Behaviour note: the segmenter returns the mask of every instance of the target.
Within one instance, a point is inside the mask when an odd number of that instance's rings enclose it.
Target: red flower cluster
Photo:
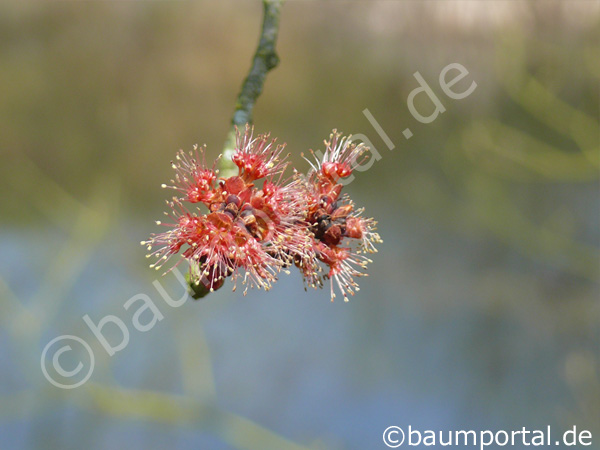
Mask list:
[[[347,195],[341,196],[342,185],[339,180],[350,175],[357,158],[368,149],[361,144],[357,145],[334,131],[326,143],[325,155],[314,163],[307,177],[295,172],[291,178],[285,179],[283,173],[289,164],[286,157],[280,158],[285,145],[279,145],[266,134],[254,137],[252,128],[246,127],[245,133],[237,133],[236,148],[232,160],[238,168],[238,175],[218,179],[218,171],[206,165],[203,148],[187,153],[180,151],[172,165],[177,174],[170,187],[180,193],[167,203],[172,211],[167,214],[171,219],[168,231],[152,236],[150,240],[142,242],[159,260],[150,267],[160,268],[177,253],[190,264],[190,280],[196,292],[211,292],[221,287],[227,277],[231,277],[235,288],[237,279],[242,276],[245,287],[260,287],[269,289],[280,271],[294,265],[300,269],[310,287],[322,286],[322,265],[329,271],[323,276],[331,281],[331,299],[335,298],[334,279],[347,302],[347,295],[359,290],[354,277],[367,275],[361,271],[370,260],[360,253],[376,251],[373,243],[382,242],[375,230],[376,221],[361,217],[362,209],[356,210]],[[185,203],[196,204],[191,212]]]

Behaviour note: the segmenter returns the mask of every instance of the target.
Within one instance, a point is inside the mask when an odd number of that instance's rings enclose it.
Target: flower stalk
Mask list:
[[[220,168],[223,175],[229,176],[235,173],[236,168],[231,159],[235,150],[236,127],[243,129],[245,125],[253,123],[252,114],[254,105],[262,92],[267,73],[278,65],[279,61],[275,48],[278,35],[281,11],[284,0],[263,0],[263,20],[261,33],[256,51],[254,55],[249,73],[243,83],[237,98],[235,109],[231,122],[231,126],[226,139],[223,150],[223,157],[220,162]]]

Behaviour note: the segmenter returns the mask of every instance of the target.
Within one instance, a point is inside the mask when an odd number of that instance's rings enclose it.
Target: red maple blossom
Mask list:
[[[162,185],[180,193],[167,202],[170,208],[168,230],[142,242],[158,260],[150,267],[160,268],[176,254],[181,256],[176,265],[185,260],[189,261],[191,283],[210,292],[220,288],[227,277],[232,277],[235,290],[237,278],[242,277],[246,287],[269,289],[280,271],[294,264],[301,270],[308,285],[315,287],[322,285],[321,264],[329,268],[325,277],[331,279],[331,299],[335,298],[334,280],[345,298],[358,290],[354,277],[366,275],[361,271],[369,261],[360,251],[375,251],[374,243],[380,242],[373,220],[361,217],[362,210],[356,210],[348,196],[340,197],[341,188],[340,178],[350,176],[357,157],[367,149],[362,144],[356,145],[334,131],[326,145],[324,157],[316,161],[307,177],[297,174],[285,179],[284,172],[288,165],[287,156],[281,157],[285,145],[279,145],[266,134],[253,135],[253,129],[247,126],[244,133],[237,132],[236,147],[232,160],[238,168],[238,175],[220,179],[214,163],[210,169],[205,163],[205,148],[196,147],[189,153],[180,151],[172,165],[177,173],[171,185]],[[263,181],[260,188],[254,183],[259,180]]]

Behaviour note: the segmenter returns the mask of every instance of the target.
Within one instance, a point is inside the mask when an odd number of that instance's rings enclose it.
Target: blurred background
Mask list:
[[[282,64],[269,74],[254,113],[256,128],[286,141],[299,170],[308,169],[299,152],[320,148],[332,128],[367,137],[382,157],[344,189],[378,221],[383,243],[351,303],[330,302],[327,290],[305,292],[299,274],[283,276],[270,292],[232,293],[228,285],[204,300],[168,307],[153,283],[156,279],[175,300],[184,292],[176,277],[151,271],[139,242],[155,232],[168,194],[159,187],[173,177],[170,162],[178,149],[206,143],[210,159],[221,151],[241,83],[246,76],[259,34],[262,10],[260,1],[219,1],[86,1],[4,2],[0,5],[0,381],[0,449],[351,449],[384,448],[381,433],[390,425],[434,430],[543,428],[551,424],[558,434],[575,425],[594,434],[593,448],[600,448],[600,229],[599,152],[600,2],[592,0],[494,1],[288,1],[283,9],[278,50]],[[50,340],[64,334],[80,336],[92,349],[96,366],[88,382],[73,390],[58,389],[43,378],[39,355]],[[418,123],[410,114],[405,100],[418,83],[412,74],[419,71],[447,109],[431,124]],[[110,358],[82,319],[86,313],[96,325],[106,315],[115,315],[129,328],[129,344]],[[451,100],[439,89],[438,74],[449,63],[462,63],[470,75],[454,87],[460,93],[474,80],[478,88],[464,100]],[[124,303],[140,293],[150,297],[165,318],[145,333],[134,329],[132,319],[140,304],[126,311]],[[90,355],[76,348],[60,357],[65,369],[73,369]],[[392,151],[362,112],[367,108],[394,144]],[[123,339],[122,331],[112,323],[102,330],[113,346]],[[433,106],[423,97],[416,102],[425,115]]]

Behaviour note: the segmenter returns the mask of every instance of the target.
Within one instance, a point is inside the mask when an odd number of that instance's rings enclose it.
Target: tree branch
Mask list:
[[[236,105],[231,124],[231,128],[228,134],[224,147],[220,167],[222,176],[229,176],[236,173],[231,173],[235,167],[231,161],[231,157],[234,151],[235,143],[235,127],[242,128],[248,123],[252,124],[252,111],[255,103],[262,92],[264,83],[267,73],[278,65],[279,59],[275,50],[275,46],[278,35],[281,8],[285,0],[263,0],[263,24],[258,46],[254,56],[250,70],[242,85],[241,90],[237,98]]]

